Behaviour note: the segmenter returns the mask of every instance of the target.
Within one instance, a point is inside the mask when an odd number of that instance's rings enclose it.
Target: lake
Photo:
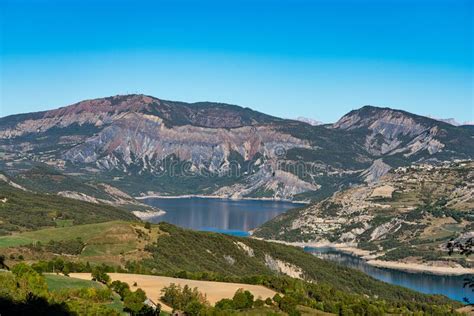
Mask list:
[[[420,273],[411,273],[397,270],[377,268],[367,264],[364,260],[358,257],[338,251],[332,248],[314,248],[308,247],[304,250],[313,254],[320,258],[330,260],[349,267],[357,269],[379,280],[392,284],[403,286],[423,293],[432,294],[442,294],[456,300],[462,301],[465,296],[474,302],[474,293],[469,289],[463,289],[463,284],[464,276],[443,276]]]
[[[142,202],[159,208],[167,212],[166,214],[150,219],[151,222],[155,222],[165,221],[183,227],[199,230],[212,231],[241,236],[247,236],[249,231],[257,227],[278,215],[290,209],[304,205],[300,203],[295,203],[280,201],[256,200],[238,200],[206,198],[190,197],[192,198],[153,198],[143,199]]]
[[[212,231],[241,236],[248,236],[248,232],[274,217],[292,208],[302,206],[302,204],[276,201],[218,199],[199,198],[150,198],[142,201],[148,204],[165,210],[166,214],[149,220],[155,222],[165,221],[183,227],[199,230]],[[421,292],[431,294],[443,294],[453,299],[462,301],[463,297],[467,297],[474,301],[473,292],[462,288],[464,276],[441,276],[419,273],[411,273],[389,269],[383,269],[370,266],[363,259],[347,254],[342,253],[330,248],[305,248],[306,251],[324,259],[331,260],[343,265],[360,270],[375,278],[389,283],[406,287]]]

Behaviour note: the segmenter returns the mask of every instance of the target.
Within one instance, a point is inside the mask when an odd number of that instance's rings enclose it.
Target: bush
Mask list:
[[[234,303],[232,299],[229,299],[226,298],[222,299],[215,304],[215,308],[222,310],[231,310],[235,309]]]
[[[104,266],[97,266],[92,269],[92,278],[95,282],[96,281],[100,282],[104,284],[108,284],[110,281],[110,277],[106,272],[106,267]]]
[[[56,241],[52,240],[47,243],[44,247],[46,251],[58,254],[62,254],[79,255],[82,251],[85,246],[85,245],[80,238],[78,238],[74,240],[60,241]]]
[[[301,314],[296,310],[297,303],[297,300],[295,299],[290,295],[286,295],[280,300],[279,304],[279,308],[290,315],[297,315]]]
[[[192,316],[196,316],[200,315],[202,310],[205,309],[205,305],[200,302],[196,300],[192,300],[184,307],[184,311],[186,315]]]
[[[115,280],[109,285],[110,289],[117,293],[121,297],[122,301],[130,292],[130,288],[128,284],[124,282],[118,281],[120,280]]]
[[[125,295],[124,302],[125,310],[131,313],[133,314],[131,315],[137,314],[143,309],[145,300],[146,300],[146,296],[145,292],[141,289],[138,289],[134,292],[129,292]]]
[[[161,300],[165,303],[171,306],[174,310],[186,311],[187,308],[191,312],[195,312],[198,308],[198,303],[202,306],[198,309],[200,310],[209,305],[205,295],[199,292],[197,288],[192,289],[186,285],[182,287],[173,283],[168,286],[162,289],[162,295]]]
[[[254,297],[249,291],[241,289],[238,289],[234,295],[233,298],[233,302],[236,310],[237,309],[247,309],[252,308],[254,300]]]
[[[259,299],[255,300],[255,301],[253,305],[256,308],[260,308],[264,306],[265,304],[265,302],[263,300]]]
[[[117,311],[108,306],[112,303],[111,297],[112,291],[107,288],[83,288],[69,289],[65,288],[59,291],[48,292],[48,288],[44,276],[39,273],[30,266],[24,263],[16,264],[12,269],[12,273],[0,273],[0,311],[6,315],[116,315],[120,315]]]

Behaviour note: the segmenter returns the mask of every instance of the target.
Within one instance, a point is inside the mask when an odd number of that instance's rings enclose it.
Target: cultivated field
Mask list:
[[[112,281],[117,280],[128,283],[133,290],[140,288],[145,291],[148,298],[155,302],[161,302],[164,311],[170,311],[171,309],[160,301],[161,289],[173,283],[183,286],[187,285],[192,288],[197,287],[200,292],[206,294],[208,301],[213,305],[218,301],[224,298],[232,298],[235,292],[240,288],[250,291],[256,298],[260,297],[263,299],[274,296],[276,292],[262,286],[237,283],[214,282],[208,281],[201,281],[158,276],[134,274],[116,273],[109,273]],[[70,277],[89,280],[92,276],[88,273],[71,273]],[[137,286],[133,286],[136,281]]]

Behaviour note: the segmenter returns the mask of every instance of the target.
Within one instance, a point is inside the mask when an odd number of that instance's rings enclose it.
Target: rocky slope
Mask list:
[[[421,160],[448,160],[474,157],[474,130],[467,128],[454,126],[401,111],[369,107],[350,112],[334,125],[313,126],[303,122],[281,119],[233,105],[205,102],[189,104],[181,102],[167,101],[144,95],[126,95],[84,101],[51,111],[23,114],[0,118],[0,149],[3,153],[0,169],[14,178],[34,167],[51,167],[64,174],[110,185],[130,195],[158,194],[167,195],[193,194],[216,195],[228,197],[261,197],[283,199],[321,199],[344,187],[356,183],[376,181],[393,167]]]
[[[335,193],[332,197],[321,202],[280,215],[256,230],[253,234],[258,237],[295,242],[343,244],[371,251],[373,256],[386,260],[404,260],[425,261],[442,260],[448,256],[445,247],[446,242],[454,238],[462,238],[474,232],[474,161],[460,161],[436,165],[422,164],[396,168],[376,182],[358,186]],[[462,264],[469,265],[470,263],[459,260]]]

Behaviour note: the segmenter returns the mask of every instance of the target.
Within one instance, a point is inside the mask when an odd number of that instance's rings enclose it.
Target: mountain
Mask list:
[[[371,253],[371,259],[398,260],[414,263],[425,263],[430,262],[434,265],[446,264],[449,257],[450,264],[454,262],[468,267],[474,265],[472,260],[447,255],[446,244],[449,240],[471,236],[474,229],[474,162],[470,160],[438,164],[417,164],[407,167],[400,167],[392,170],[377,182],[357,186],[335,193],[332,197],[310,206],[292,210],[273,219],[254,231],[254,236],[265,238],[297,242],[342,244],[366,250]]]
[[[324,123],[322,122],[312,118],[309,118],[300,116],[295,119],[295,120],[300,121],[306,123],[307,123],[314,126],[321,125]]]
[[[455,152],[456,158],[471,158],[474,153],[474,142],[472,138],[472,132],[467,128],[462,127],[458,128],[450,124],[425,117],[416,115],[403,111],[386,108],[379,108],[371,106],[365,106],[358,110],[352,111],[341,118],[332,128],[362,132],[360,140],[366,150],[376,156],[402,157],[412,159],[434,156],[439,159],[448,158]]]
[[[307,199],[320,200],[340,189],[358,183],[375,181],[392,168],[409,164],[415,161],[433,161],[474,158],[474,129],[464,126],[458,127],[403,111],[367,106],[349,113],[334,124],[315,126],[302,122],[278,118],[234,105],[207,102],[191,103],[168,101],[145,95],[125,95],[84,101],[51,111],[16,115],[0,118],[0,149],[3,153],[0,169],[15,181],[33,168],[51,168],[65,176],[71,176],[90,186],[108,185],[131,196],[154,194],[169,195],[198,194],[237,198],[248,197],[303,200]],[[77,192],[68,189],[70,195],[89,195],[85,186],[77,186]],[[42,185],[52,193],[64,191],[59,185],[55,188]]]
[[[443,122],[456,126],[457,126],[464,125],[460,123],[453,118],[437,118],[429,116],[429,117],[437,120]]]

